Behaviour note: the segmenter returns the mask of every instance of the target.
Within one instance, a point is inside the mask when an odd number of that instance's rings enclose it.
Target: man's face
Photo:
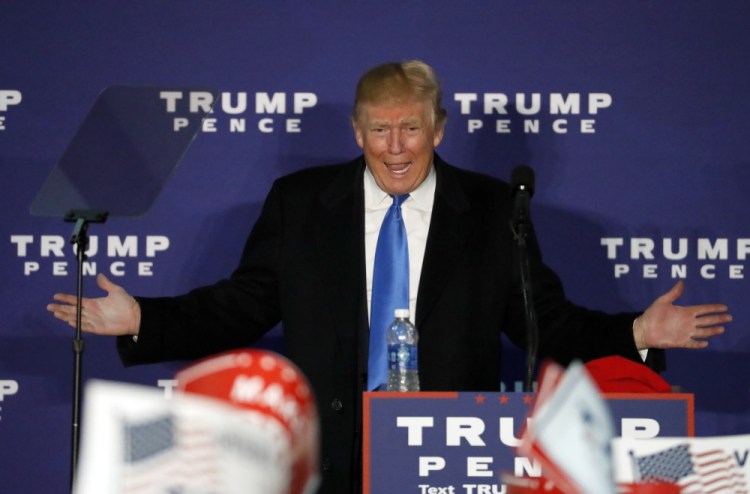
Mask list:
[[[443,128],[435,129],[433,122],[433,111],[429,104],[417,100],[404,102],[377,104],[363,104],[360,109],[358,121],[354,122],[354,129],[357,143],[363,150],[366,163],[380,188],[389,194],[400,195],[409,193],[416,189],[427,177],[433,157],[434,148],[438,146],[443,136]]]

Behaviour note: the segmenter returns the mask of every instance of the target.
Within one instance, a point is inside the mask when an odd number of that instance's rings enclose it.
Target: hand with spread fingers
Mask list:
[[[98,274],[97,279],[98,286],[107,293],[107,296],[99,298],[83,298],[81,327],[82,331],[96,334],[117,336],[126,335],[138,335],[140,323],[140,307],[136,300],[124,289],[111,281],[104,274]],[[53,298],[59,303],[48,304],[47,308],[54,316],[75,328],[76,324],[77,302],[75,295],[67,294],[55,294]]]
[[[645,312],[635,320],[633,329],[636,343],[639,350],[651,348],[681,348],[698,349],[705,348],[709,345],[708,338],[721,334],[725,331],[724,324],[731,322],[732,316],[728,312],[728,306],[721,304],[708,304],[682,307],[673,304],[684,293],[685,287],[683,282],[679,281],[674,287],[664,294],[656,299]]]

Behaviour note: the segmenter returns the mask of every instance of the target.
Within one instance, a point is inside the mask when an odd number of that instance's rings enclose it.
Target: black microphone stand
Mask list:
[[[79,449],[80,429],[81,381],[82,358],[84,347],[82,335],[83,264],[86,258],[85,252],[88,245],[88,223],[102,223],[106,221],[108,213],[103,211],[85,210],[71,210],[66,213],[64,218],[66,222],[74,222],[75,225],[71,239],[71,243],[76,247],[77,266],[76,315],[76,329],[73,342],[74,364],[72,435],[71,475],[71,490],[75,485]]]
[[[527,241],[529,226],[528,204],[530,193],[526,188],[522,187],[516,192],[516,208],[517,214],[513,221],[512,228],[516,242],[525,310],[525,317],[527,337],[526,362],[526,373],[523,390],[527,392],[533,392],[533,378],[538,348],[538,330],[536,313],[533,301],[533,290],[531,279]]]

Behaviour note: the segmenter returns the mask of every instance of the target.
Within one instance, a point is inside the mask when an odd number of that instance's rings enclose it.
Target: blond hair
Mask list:
[[[389,62],[373,67],[363,74],[357,85],[352,118],[354,123],[358,123],[361,116],[361,108],[363,104],[399,103],[412,100],[423,101],[431,104],[433,112],[433,125],[438,128],[443,125],[447,117],[447,112],[441,107],[441,89],[439,81],[433,69],[424,62],[417,60],[410,60],[401,62]]]

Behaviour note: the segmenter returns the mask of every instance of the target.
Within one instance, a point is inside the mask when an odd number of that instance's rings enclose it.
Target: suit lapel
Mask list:
[[[365,295],[364,240],[364,200],[363,183],[364,161],[359,159],[345,165],[342,170],[320,194],[320,218],[316,230],[316,242],[320,250],[319,265],[322,274],[320,289],[325,291],[330,300],[336,300],[330,307],[335,307],[331,316],[338,340],[344,350],[362,345],[362,334],[367,335],[367,319]],[[362,348],[358,348],[358,352],[361,356]]]
[[[417,301],[417,327],[422,329],[441,293],[450,281],[458,260],[464,248],[469,224],[467,220],[470,204],[450,166],[445,163],[436,155],[435,160],[436,176],[437,180],[435,198],[421,275]]]

